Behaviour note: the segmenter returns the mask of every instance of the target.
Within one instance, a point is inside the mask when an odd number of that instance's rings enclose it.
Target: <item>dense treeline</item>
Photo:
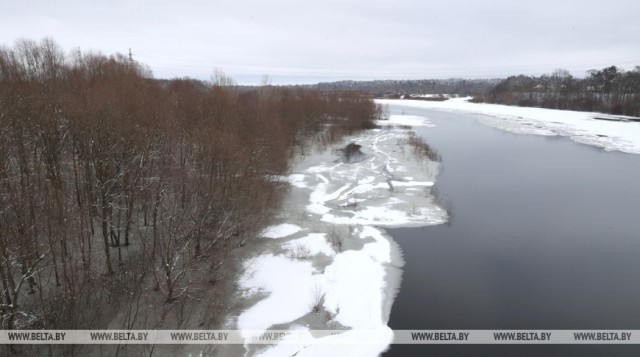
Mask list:
[[[640,66],[636,66],[632,71],[624,71],[614,66],[598,70],[591,70],[586,78],[575,78],[566,70],[560,69],[555,71],[551,74],[538,77],[532,77],[521,75],[507,78],[483,95],[476,97],[476,101],[523,106],[527,106],[584,111],[594,111],[621,115],[640,116]]]
[[[434,79],[412,80],[384,80],[362,81],[353,81],[349,80],[336,82],[320,83],[314,86],[314,87],[324,91],[345,90],[354,90],[363,91],[379,97],[398,97],[403,94],[445,94],[474,95],[478,93],[486,92],[500,81],[497,79],[463,79],[453,78],[451,79]]]
[[[291,155],[308,145],[312,139],[326,144],[356,130],[372,127],[378,109],[370,99],[351,92],[327,93],[302,89],[282,89],[268,86],[252,91],[237,91],[226,82],[205,83],[187,79],[155,81],[146,67],[121,55],[108,56],[77,51],[66,56],[53,41],[46,39],[40,42],[20,41],[13,48],[0,47],[0,320],[3,329],[170,328],[210,326],[217,302],[216,285],[222,277],[218,273],[229,251],[243,244],[261,230],[285,188],[279,175],[286,174]]]

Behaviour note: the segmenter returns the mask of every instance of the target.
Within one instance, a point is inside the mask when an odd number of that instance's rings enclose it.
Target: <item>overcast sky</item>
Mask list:
[[[503,77],[514,74],[547,74],[558,68],[567,68],[575,75],[581,76],[589,69],[615,65],[627,69],[640,64],[640,0],[529,0],[525,1],[469,0],[381,0],[284,0],[164,1],[160,0],[62,1],[0,0],[0,44],[12,46],[18,38],[40,39],[46,36],[51,37],[64,49],[98,50],[105,54],[126,53],[131,48],[134,59],[149,65],[157,78],[190,77],[209,80],[214,68],[218,68],[242,83],[258,83],[263,75],[269,75],[274,83],[312,83],[331,80],[406,79],[461,77],[476,78]]]

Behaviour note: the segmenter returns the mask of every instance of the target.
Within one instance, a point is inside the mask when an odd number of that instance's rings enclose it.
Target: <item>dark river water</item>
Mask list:
[[[609,152],[564,138],[512,134],[479,124],[477,115],[397,107],[391,107],[391,113],[427,116],[437,127],[417,129],[418,133],[442,155],[441,171],[436,182],[439,200],[451,208],[452,218],[450,224],[420,228],[395,229],[388,231],[401,247],[406,263],[399,293],[393,305],[389,326],[395,329],[640,329],[640,155]],[[640,356],[640,346],[600,345],[540,345],[534,346],[482,345],[460,346],[392,345],[386,356]]]

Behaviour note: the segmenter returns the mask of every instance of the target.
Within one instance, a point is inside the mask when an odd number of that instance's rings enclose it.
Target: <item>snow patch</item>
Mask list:
[[[323,254],[327,256],[333,256],[335,253],[327,241],[325,233],[312,233],[304,237],[296,239],[293,241],[286,243],[284,247],[289,250],[293,253],[298,253],[298,255],[302,249],[303,251],[310,256],[314,255]],[[299,255],[298,258],[302,258]]]
[[[283,256],[275,256],[271,254],[265,254],[245,263],[245,273],[241,278],[239,282],[242,287],[254,293],[265,293],[267,296],[241,314],[237,322],[239,328],[244,331],[263,331],[275,324],[284,323],[294,320],[309,312],[309,305],[312,298],[309,294],[312,290],[314,282],[313,275],[314,270],[310,262],[293,260],[287,258]],[[242,333],[245,338],[251,337],[252,335]]]
[[[293,224],[285,223],[279,225],[271,226],[266,229],[262,232],[261,236],[265,238],[271,238],[273,239],[286,237],[294,234],[304,229],[303,228]]]
[[[385,274],[384,267],[365,252],[357,251],[346,251],[336,256],[332,264],[325,269],[324,278],[325,299],[324,304],[325,308],[336,314],[334,319],[343,325],[357,329],[367,329],[372,327],[379,327],[385,324],[381,316]]]
[[[378,120],[376,123],[381,126],[394,125],[419,126],[430,127],[434,126],[428,118],[420,116],[404,115],[398,115],[394,114],[389,116],[389,119],[385,120]]]

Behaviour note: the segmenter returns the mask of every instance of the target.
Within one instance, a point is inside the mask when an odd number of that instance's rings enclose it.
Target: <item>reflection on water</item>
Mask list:
[[[562,138],[511,134],[478,124],[471,115],[392,107],[392,112],[428,116],[437,126],[433,128],[418,129],[421,136],[442,155],[442,171],[436,182],[439,198],[451,204],[453,219],[450,224],[423,228],[390,230],[390,233],[402,248],[406,262],[401,289],[391,312],[390,327],[394,329],[640,329],[640,156],[606,151]],[[639,346],[407,346],[393,345],[387,356],[469,356],[555,355],[560,356],[639,355]]]

